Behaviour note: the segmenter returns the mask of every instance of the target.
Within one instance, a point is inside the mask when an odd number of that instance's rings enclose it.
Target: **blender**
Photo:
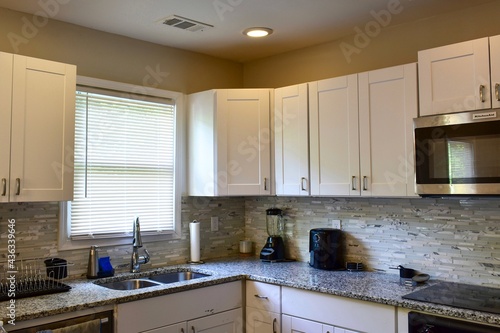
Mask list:
[[[276,208],[271,208],[266,210],[266,222],[268,237],[266,242],[260,253],[260,260],[265,261],[272,262],[285,260],[285,248],[283,239],[284,233],[284,227],[283,210]]]

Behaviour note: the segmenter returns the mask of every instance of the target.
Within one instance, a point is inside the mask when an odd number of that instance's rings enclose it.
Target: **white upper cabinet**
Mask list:
[[[271,194],[271,148],[270,113],[270,89],[224,89],[212,90],[188,95],[188,162],[188,187],[189,195],[198,196],[267,195]]]
[[[308,85],[305,83],[297,85],[275,89],[275,106],[274,119],[275,147],[275,161],[276,195],[292,195],[297,196],[310,194],[309,159],[309,139],[308,116]]]
[[[9,140],[2,140],[0,169],[2,184],[0,193],[3,202],[54,201],[73,200],[73,163],[76,75],[76,66],[22,56],[1,54],[2,77],[0,81],[2,98],[2,107],[0,111],[2,136],[6,136],[5,131],[10,135],[10,146],[6,144]],[[9,161],[10,169],[6,169],[5,161]],[[11,96],[3,96],[11,90]],[[10,61],[12,70],[8,70]],[[8,68],[5,73],[2,68]]]
[[[309,84],[309,115],[310,137],[310,155],[311,195],[351,195],[358,191],[353,185],[352,177],[359,174],[358,110],[358,92],[357,75],[346,76],[313,82]]]
[[[0,202],[9,202],[10,176],[10,132],[12,101],[11,99],[12,91],[13,54],[0,53],[0,80]]]
[[[491,108],[491,99],[489,41],[488,37],[431,49],[418,52],[420,107],[420,116],[458,112]]]
[[[491,37],[489,38],[490,48],[490,60],[491,80],[492,102],[492,108],[500,108],[500,35],[497,36]]]
[[[417,117],[418,110],[417,93],[417,71],[416,64],[408,64],[358,74],[359,86],[359,126],[360,148],[360,182],[361,196],[416,196],[414,182],[413,118]]]
[[[415,196],[414,188],[413,153],[413,118],[417,116],[417,73],[416,64],[410,64],[309,83],[311,195],[372,196]]]

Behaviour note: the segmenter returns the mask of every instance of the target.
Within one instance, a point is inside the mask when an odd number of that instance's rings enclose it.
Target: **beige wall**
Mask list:
[[[500,10],[500,0],[456,12],[402,25],[388,26],[364,40],[357,37],[354,29],[352,35],[339,40],[243,64],[124,37],[53,20],[32,32],[15,48],[6,36],[14,34],[23,38],[26,34],[26,21],[34,21],[31,15],[0,8],[0,51],[15,53],[76,64],[81,75],[135,84],[152,86],[164,89],[189,93],[215,88],[266,87],[277,87],[354,73],[417,61],[417,54],[419,50],[482,37],[500,34],[500,25],[497,17]],[[350,53],[350,59],[341,51],[341,45],[356,53]],[[365,26],[359,26],[360,31],[365,31]],[[378,22],[374,19],[370,23]]]
[[[472,8],[411,23],[394,26],[389,25],[378,34],[373,33],[368,42],[359,38],[354,42],[356,34],[353,28],[353,35],[336,41],[252,62],[246,63],[244,69],[244,87],[278,87],[387,67],[417,61],[417,52],[420,50],[472,39],[500,34],[500,27],[498,15],[500,11],[500,0],[485,5],[477,6]],[[341,50],[341,45],[351,45],[350,51],[356,48],[359,53],[351,53],[350,63]],[[365,26],[359,26],[360,30],[365,32]],[[376,23],[375,18],[372,23]]]
[[[141,41],[117,35],[98,31],[58,21],[52,20],[45,24],[37,23],[40,27],[33,24],[33,16],[18,12],[0,8],[0,51],[25,55],[74,64],[78,66],[78,74],[97,78],[188,93],[215,88],[238,88],[242,86],[243,68],[241,64],[204,55]],[[17,43],[12,43],[8,36],[15,36]]]

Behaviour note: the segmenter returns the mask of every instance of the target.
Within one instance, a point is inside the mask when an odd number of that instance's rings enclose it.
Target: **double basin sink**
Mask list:
[[[148,277],[138,278],[132,278],[124,280],[108,282],[106,283],[95,283],[96,285],[110,289],[117,290],[133,290],[173,283],[192,280],[193,279],[201,278],[210,276],[206,274],[187,271],[183,271],[181,272],[171,272],[154,275]]]

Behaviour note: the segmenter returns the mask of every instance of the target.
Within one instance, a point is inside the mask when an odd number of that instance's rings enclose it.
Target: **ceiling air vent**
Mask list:
[[[162,20],[162,24],[163,24],[174,27],[184,30],[186,30],[194,32],[207,29],[209,28],[213,28],[213,26],[212,25],[185,18],[177,15],[172,15]]]

